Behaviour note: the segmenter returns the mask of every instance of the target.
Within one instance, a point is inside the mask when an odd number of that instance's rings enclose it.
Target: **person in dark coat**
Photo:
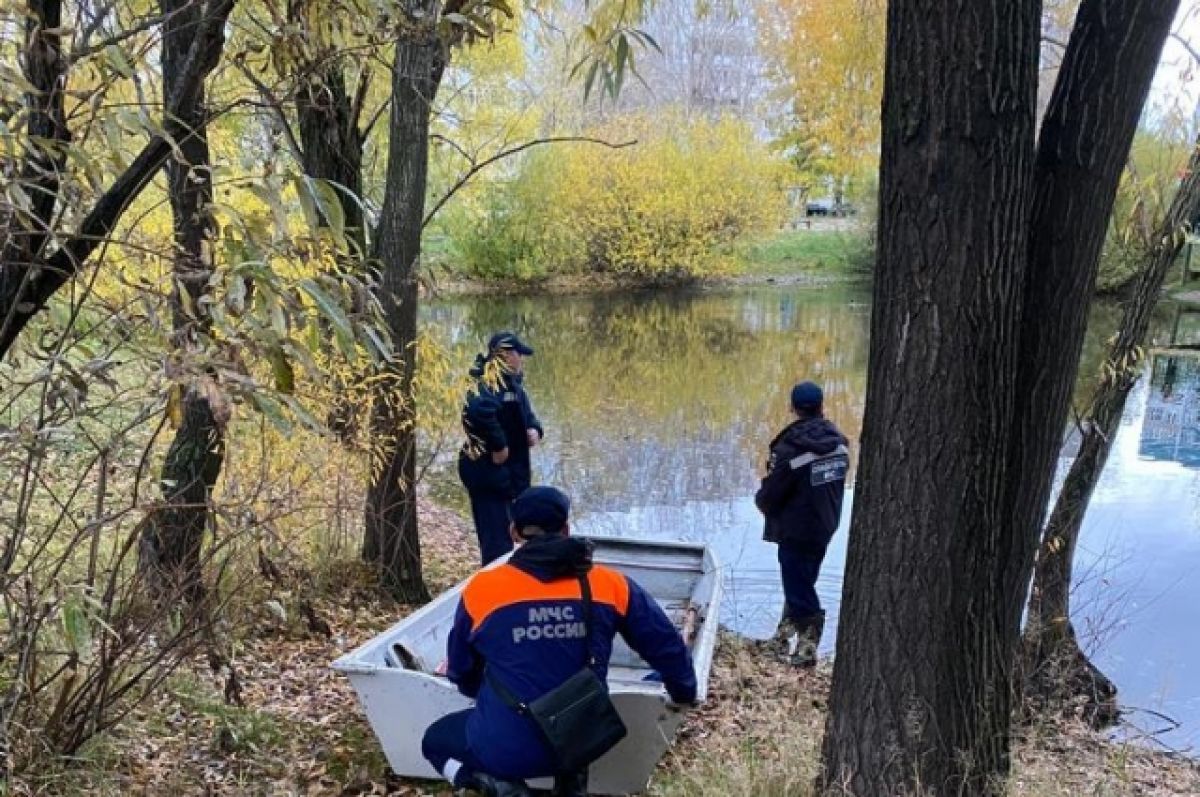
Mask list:
[[[468,492],[483,565],[513,550],[508,531],[510,508],[513,498],[529,487],[531,482],[530,449],[543,440],[544,430],[534,411],[523,383],[524,358],[534,353],[515,333],[505,331],[494,334],[489,341],[487,355],[478,355],[470,374],[477,380],[463,407],[462,422],[467,439],[459,454],[458,473]]]
[[[819,386],[809,381],[795,385],[790,395],[795,420],[772,440],[766,474],[754,498],[765,519],[764,539],[777,544],[785,601],[783,618],[775,638],[778,647],[786,651],[789,662],[807,668],[816,665],[816,652],[826,620],[815,587],[826,549],[839,524],[849,463],[848,439],[823,414],[823,393]]]
[[[525,780],[554,774],[557,760],[534,720],[515,709],[503,696],[504,689],[526,705],[563,684],[593,655],[592,669],[604,683],[616,634],[661,674],[666,691],[677,708],[695,702],[698,684],[690,652],[680,634],[655,599],[636,582],[613,569],[593,564],[591,544],[569,535],[569,498],[555,487],[541,486],[524,491],[513,504],[510,531],[517,548],[508,563],[476,573],[464,587],[447,644],[446,677],[475,702],[474,707],[439,718],[424,732],[422,755],[457,788],[477,789],[487,795],[529,796]],[[554,797],[581,797],[587,792],[585,772],[556,776]],[[586,574],[593,606],[589,622],[580,622],[584,616],[580,576]]]

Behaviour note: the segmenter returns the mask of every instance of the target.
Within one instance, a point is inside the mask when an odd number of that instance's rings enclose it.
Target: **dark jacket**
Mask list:
[[[468,747],[489,774],[506,778],[530,778],[553,773],[554,758],[532,720],[515,712],[493,692],[487,680],[495,679],[526,703],[559,686],[584,665],[589,650],[595,657],[594,670],[604,682],[615,634],[620,633],[634,651],[661,673],[669,694],[676,702],[689,703],[695,700],[697,685],[691,657],[681,637],[656,601],[637,584],[615,570],[590,564],[590,546],[580,539],[555,535],[534,539],[519,547],[507,564],[478,572],[465,586],[448,642],[447,675],[464,694],[477,700],[467,724]],[[586,573],[594,597],[589,641],[583,637],[582,602],[577,573]]]
[[[544,430],[534,411],[520,374],[502,374],[498,383],[490,383],[483,378],[487,361],[480,355],[470,373],[477,379],[475,387],[468,396],[462,412],[462,423],[468,439],[459,455],[459,475],[468,490],[494,493],[513,498],[529,487],[531,482],[530,450],[526,434],[526,429],[536,429],[544,438]],[[508,459],[500,466],[492,462],[490,454],[508,447]]]
[[[817,555],[823,554],[839,523],[849,462],[848,441],[832,422],[823,417],[798,420],[789,425],[771,442],[768,472],[755,496],[756,504],[765,517],[764,540],[786,544]]]

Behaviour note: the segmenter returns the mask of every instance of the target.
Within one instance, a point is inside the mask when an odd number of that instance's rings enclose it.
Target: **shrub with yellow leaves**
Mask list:
[[[555,274],[605,273],[634,281],[655,282],[685,281],[726,272],[737,266],[732,246],[747,236],[778,227],[784,218],[783,164],[773,157],[746,122],[728,117],[715,120],[688,118],[678,111],[622,116],[590,131],[591,138],[610,143],[637,141],[634,146],[614,148],[592,143],[561,144],[532,153],[512,181],[491,186],[484,199],[472,208],[459,208],[447,225],[457,266],[467,275],[488,279],[536,279]]]

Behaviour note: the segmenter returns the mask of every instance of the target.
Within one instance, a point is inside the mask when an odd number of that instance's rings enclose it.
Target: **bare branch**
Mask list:
[[[380,104],[379,108],[375,111],[368,123],[364,127],[361,132],[363,139],[367,137],[378,121],[391,105],[390,95],[389,98]]]
[[[1190,56],[1196,63],[1200,64],[1200,52],[1186,39],[1176,32],[1173,32],[1169,35],[1186,50]]]
[[[1056,48],[1065,51],[1067,47],[1067,43],[1053,36],[1043,34],[1041,38],[1041,43],[1044,45],[1048,45]]]
[[[431,141],[435,141],[443,143],[453,149],[466,160],[473,165],[477,163],[476,158],[464,148],[456,142],[446,136],[434,133],[430,137]]]
[[[264,105],[273,113],[286,141],[289,151],[297,163],[303,163],[303,151],[299,143],[283,109],[282,103],[268,86],[255,75],[242,59],[234,59],[235,65],[260,93],[264,100]]]
[[[116,4],[116,0],[108,0],[95,9],[87,24],[80,26],[81,30],[78,47],[84,47],[101,27],[111,13]],[[79,9],[79,15],[81,19],[90,9],[88,3],[81,3]]]
[[[634,140],[618,143],[614,143],[595,138],[582,136],[564,136],[536,139],[504,150],[482,161],[473,164],[435,204],[425,217],[422,223],[423,229],[443,206],[478,173],[489,166],[508,157],[537,146],[559,143],[587,143],[600,145],[612,149],[620,149],[635,145],[638,141]]]
[[[352,130],[357,130],[359,121],[365,108],[366,96],[370,86],[371,72],[369,65],[364,65],[359,75],[358,83],[351,106],[348,122]]]
[[[167,21],[164,15],[155,15],[144,18],[130,27],[103,40],[95,43],[88,43],[91,34],[87,33],[82,38],[79,46],[71,51],[69,59],[73,62],[77,62],[94,55],[110,46],[116,45],[147,31]]]

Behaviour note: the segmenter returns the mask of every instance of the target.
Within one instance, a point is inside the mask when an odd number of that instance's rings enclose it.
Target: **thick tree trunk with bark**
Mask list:
[[[436,93],[444,61],[444,48],[432,29],[422,22],[417,29],[397,42],[392,87],[392,101],[386,194],[373,252],[380,271],[380,298],[392,337],[394,360],[374,402],[371,418],[373,459],[366,511],[362,558],[379,566],[385,587],[399,600],[413,603],[428,600],[429,595],[423,579],[417,520],[416,485],[415,411],[412,387],[414,371],[417,312],[417,275],[425,200],[431,104]],[[431,7],[422,1],[425,13],[420,20],[430,20]]]
[[[1003,576],[994,586],[1006,595],[1005,646],[1015,650],[1034,557],[1068,418],[1069,404],[1082,349],[1088,311],[1113,200],[1164,43],[1179,5],[1178,0],[1131,0],[1119,4],[1102,0],[1083,0],[1039,136],[1034,207],[1023,304],[1016,413],[1006,454],[1008,465],[1004,519],[1009,548],[1002,553]]]
[[[165,458],[160,477],[164,505],[156,509],[143,528],[139,549],[139,568],[147,582],[159,597],[177,597],[196,605],[204,595],[201,556],[204,537],[212,523],[210,508],[211,494],[223,462],[224,449],[223,428],[227,417],[202,381],[184,391],[180,425]]]
[[[352,256],[360,260],[366,256],[366,237],[361,207],[363,136],[359,129],[356,105],[347,91],[342,67],[337,61],[318,68],[314,79],[306,82],[297,95],[296,105],[304,174],[336,184],[344,220],[346,237],[357,250]]]
[[[68,62],[62,50],[62,12],[60,0],[30,2],[21,62],[22,72],[32,89],[23,98],[28,112],[29,147],[24,164],[0,163],[0,174],[16,177],[20,188],[29,199],[29,209],[26,214],[6,202],[0,202],[0,313],[0,340],[17,324],[16,311],[35,274],[31,267],[42,258],[52,224],[59,190],[59,177],[64,167],[67,152],[60,146],[70,141],[64,106]]]
[[[206,133],[203,89],[196,93],[194,105],[181,108],[173,94],[187,60],[187,44],[193,37],[203,9],[192,0],[162,0],[161,9],[164,17],[163,76],[165,108],[176,108],[176,117],[190,132],[178,143],[178,156],[167,163],[168,186],[174,224],[174,243],[172,308],[175,356],[183,360],[196,355],[211,320],[200,299],[206,294],[213,269],[211,243],[213,236],[211,162]],[[143,527],[139,565],[161,595],[173,594],[176,589],[191,602],[202,596],[201,552],[204,535],[211,525],[210,495],[223,463],[223,419],[212,405],[215,395],[206,377],[194,377],[191,386],[183,391],[179,426],[163,465],[160,482],[165,503]]]
[[[878,241],[867,401],[830,711],[824,746],[824,787],[833,792],[846,786],[853,795],[894,795],[919,785],[933,793],[992,794],[992,776],[1007,767],[1003,696],[993,689],[1006,653],[997,647],[1001,596],[978,587],[992,579],[999,551],[1005,462],[994,455],[1003,448],[1012,411],[1019,308],[1033,176],[1035,87],[1040,18],[1037,0],[1007,0],[965,5],[898,0],[889,4]]]
[[[867,407],[831,708],[824,748],[824,786],[864,795],[890,795],[917,787],[933,793],[997,794],[1008,771],[1013,669],[1021,612],[1078,359],[1096,263],[1120,172],[1177,2],[1083,0],[1032,163],[1033,94],[1036,87],[1038,3],[993,0],[969,5],[900,0],[889,5],[881,180],[881,219]]]
[[[1116,686],[1091,662],[1081,648],[1069,615],[1074,557],[1086,510],[1109,456],[1129,394],[1140,375],[1144,360],[1145,338],[1166,277],[1183,244],[1185,227],[1200,209],[1200,147],[1193,152],[1188,169],[1160,228],[1154,234],[1146,263],[1125,306],[1116,337],[1102,367],[1100,383],[1080,424],[1081,443],[1046,525],[1036,565],[1023,646],[1022,672],[1025,695],[1040,706],[1070,706],[1076,698],[1083,698],[1087,718],[1099,725],[1116,720]]]
[[[361,205],[362,189],[362,164],[364,137],[358,126],[359,104],[347,93],[342,65],[334,61],[315,67],[317,73],[304,84],[297,95],[296,108],[302,153],[302,166],[306,175],[328,181],[335,186],[344,221],[344,235],[352,251],[344,253],[339,259],[338,268],[342,274],[363,278],[361,266],[367,255],[367,242]],[[327,418],[328,427],[346,443],[353,438],[358,424],[354,404],[345,396],[343,376],[335,374],[333,403]],[[353,312],[358,315],[364,308],[355,305]]]

